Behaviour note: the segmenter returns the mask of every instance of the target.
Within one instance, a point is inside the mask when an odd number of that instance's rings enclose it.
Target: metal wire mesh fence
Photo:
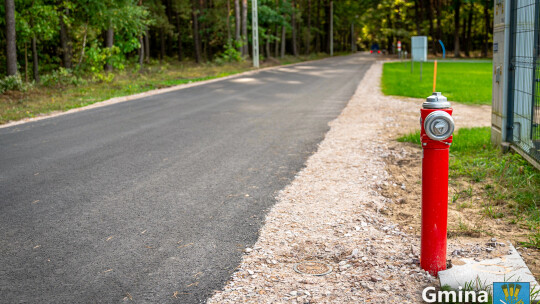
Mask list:
[[[540,54],[539,45],[539,18],[540,0],[517,0],[511,1],[510,40],[510,71],[508,105],[508,140],[531,157],[540,162],[540,69],[538,59]]]

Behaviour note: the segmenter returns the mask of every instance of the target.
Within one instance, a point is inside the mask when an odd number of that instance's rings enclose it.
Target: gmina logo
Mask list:
[[[493,303],[514,304],[530,304],[530,283],[526,282],[497,282],[493,284],[493,288],[494,298]]]

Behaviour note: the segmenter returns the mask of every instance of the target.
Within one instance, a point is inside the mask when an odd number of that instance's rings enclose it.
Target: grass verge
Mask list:
[[[75,108],[82,107],[111,98],[135,94],[161,88],[222,77],[248,71],[253,69],[251,61],[221,64],[207,63],[198,65],[192,62],[180,62],[172,60],[161,63],[155,62],[146,66],[143,72],[139,73],[135,66],[109,76],[111,81],[96,81],[90,78],[84,80],[77,85],[69,84],[61,84],[61,80],[51,86],[35,86],[25,92],[15,91],[9,91],[0,95],[0,124],[58,111],[65,111]],[[308,56],[287,56],[282,59],[265,62],[260,67],[265,67],[295,63],[310,60],[325,58],[327,54],[312,54]]]
[[[529,240],[521,245],[540,249],[540,212],[538,207],[540,203],[540,172],[518,154],[508,153],[503,154],[490,144],[490,127],[464,128],[458,130],[454,137],[450,152],[449,179],[465,178],[470,184],[480,185],[481,192],[474,194],[483,196],[483,212],[485,216],[496,219],[507,220],[509,224],[517,224],[524,225],[530,231]],[[398,141],[420,144],[420,131],[400,137]],[[473,196],[473,186],[453,195],[451,201],[456,202],[460,196]]]
[[[437,82],[436,90],[442,92],[450,101],[456,101],[468,104],[490,104],[492,97],[492,64],[490,60],[489,62],[442,62],[438,63]],[[424,98],[431,95],[433,87],[433,76],[434,66],[433,62],[427,62],[423,63],[423,72],[422,80],[420,80],[420,63],[416,62],[414,65],[414,71],[411,75],[411,64],[409,60],[402,62],[397,62],[385,63],[383,67],[383,73],[381,83],[383,93],[387,95],[393,95],[420,98]]]

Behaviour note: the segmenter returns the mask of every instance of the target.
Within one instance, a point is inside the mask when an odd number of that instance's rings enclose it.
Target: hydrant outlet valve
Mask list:
[[[421,110],[421,139],[423,148],[442,148],[451,145],[452,141],[452,136],[454,129],[454,122],[452,116],[451,117],[453,111],[450,104],[445,96],[444,96],[439,92],[435,92],[426,99]]]
[[[448,172],[449,148],[452,142],[452,136],[454,129],[454,122],[452,118],[452,108],[446,97],[437,92],[428,97],[421,110],[421,139],[423,151],[422,156],[422,218],[420,263],[422,268],[435,276],[440,271],[446,269],[447,231],[448,185]]]

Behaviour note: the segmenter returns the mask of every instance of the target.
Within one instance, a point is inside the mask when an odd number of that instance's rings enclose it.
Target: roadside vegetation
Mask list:
[[[479,128],[461,128],[454,134],[453,143],[450,149],[450,161],[449,170],[450,186],[453,190],[449,199],[449,203],[456,204],[462,209],[471,208],[473,194],[484,198],[479,202],[483,216],[504,221],[509,225],[518,225],[530,231],[526,241],[522,242],[521,246],[532,247],[540,249],[540,172],[518,154],[512,153],[502,153],[490,144],[490,127],[483,127]],[[414,143],[420,145],[420,131],[400,137],[397,141]],[[464,179],[469,186],[459,183],[459,179]],[[469,231],[473,227],[461,227],[461,229]]]
[[[491,104],[492,92],[492,64],[490,60],[485,62],[439,62],[437,69],[437,77],[436,90],[440,92],[451,101],[456,101],[468,104]],[[425,98],[432,94],[433,82],[434,62],[423,62],[422,80],[420,80],[420,63],[415,62],[412,74],[410,61],[385,63],[383,69],[383,74],[381,82],[383,94],[419,98]]]

